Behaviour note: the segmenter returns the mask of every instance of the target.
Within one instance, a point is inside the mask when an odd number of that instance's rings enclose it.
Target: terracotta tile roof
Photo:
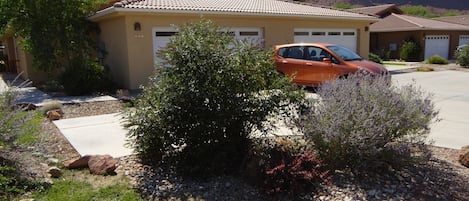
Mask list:
[[[315,17],[345,18],[350,19],[357,19],[374,21],[377,20],[373,17],[355,13],[327,8],[313,6],[309,4],[296,3],[282,0],[123,0],[115,3],[110,7],[99,12],[102,12],[109,9],[115,9],[121,11],[127,10],[130,11],[134,10],[153,12],[163,11],[167,12],[196,13],[213,13],[236,14],[247,14],[271,16],[292,16]]]
[[[353,12],[371,15],[380,16],[381,16],[387,12],[390,12],[399,14],[403,14],[403,11],[396,6],[395,4],[386,4],[382,5],[374,6],[355,8],[351,9],[348,9]]]
[[[370,26],[370,32],[388,32],[403,31],[426,30],[454,30],[469,31],[469,26],[439,21],[431,19],[416,17],[412,16],[395,14],[392,14],[375,23]]]
[[[436,18],[432,18],[439,21],[440,21],[452,23],[460,24],[469,26],[469,15],[462,15],[458,16],[442,17]]]

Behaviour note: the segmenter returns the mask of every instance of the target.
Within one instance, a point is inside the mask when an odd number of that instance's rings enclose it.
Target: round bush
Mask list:
[[[199,176],[208,174],[229,173],[239,167],[248,150],[250,143],[249,135],[253,129],[265,130],[269,115],[280,113],[291,101],[300,100],[303,93],[290,84],[288,79],[275,71],[271,51],[264,51],[253,45],[243,42],[238,42],[227,33],[221,32],[219,28],[209,21],[204,20],[199,23],[190,24],[179,28],[178,33],[158,55],[165,60],[163,65],[158,67],[148,86],[144,87],[142,96],[136,101],[136,110],[128,116],[130,131],[128,135],[134,148],[147,162],[156,163],[163,162],[175,167],[183,175]]]
[[[406,41],[408,42],[404,42],[400,49],[400,58],[406,61],[419,61],[421,52],[422,51],[420,46],[414,42],[410,41]]]
[[[430,57],[429,56],[427,63],[432,64],[447,64],[449,63],[448,60],[438,55],[434,55]]]
[[[398,165],[418,161],[427,157],[425,142],[429,129],[429,124],[437,116],[430,96],[412,84],[401,87],[390,85],[389,80],[382,77],[374,77],[359,75],[353,75],[345,79],[334,80],[323,85],[317,90],[321,100],[312,101],[309,110],[304,110],[302,115],[297,122],[298,127],[303,129],[305,136],[317,150],[322,160],[334,168],[350,168],[375,167],[385,165]]]
[[[60,76],[59,80],[63,87],[66,94],[71,95],[87,95],[91,94],[95,92],[108,92],[113,91],[113,87],[112,80],[109,74],[106,70],[105,67],[98,63],[93,61],[81,60],[76,59]]]
[[[469,67],[469,46],[465,46],[465,47],[458,51],[457,50],[456,56],[456,60],[458,64],[465,67]]]

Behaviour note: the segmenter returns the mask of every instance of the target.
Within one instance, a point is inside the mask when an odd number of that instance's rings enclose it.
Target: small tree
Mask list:
[[[136,110],[129,114],[128,122],[130,143],[141,156],[149,162],[168,162],[176,167],[182,173],[208,174],[221,173],[235,169],[239,167],[248,150],[250,141],[249,136],[253,129],[265,130],[269,116],[280,113],[289,103],[300,99],[302,95],[296,88],[290,85],[289,80],[275,71],[271,52],[262,50],[257,47],[245,42],[238,42],[230,35],[220,31],[218,27],[209,21],[204,21],[180,27],[178,33],[158,55],[167,62],[157,67],[157,71],[151,79],[149,85],[143,88],[143,94],[136,104]]]
[[[356,168],[406,164],[427,159],[427,153],[425,143],[429,130],[429,125],[436,115],[431,97],[418,88],[411,84],[403,87],[391,86],[387,78],[358,75],[352,75],[345,79],[339,79],[324,84],[317,90],[321,100],[312,101],[309,110],[304,110],[297,123],[300,129],[303,129],[305,136],[317,150],[322,160],[333,168],[343,168],[347,167]]]
[[[465,67],[469,67],[469,45],[467,46],[466,46],[456,52],[456,62],[460,65]]]

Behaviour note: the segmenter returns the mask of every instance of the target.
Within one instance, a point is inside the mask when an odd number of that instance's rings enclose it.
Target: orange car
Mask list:
[[[325,81],[346,76],[358,72],[368,73],[374,75],[390,76],[390,74],[385,67],[377,63],[369,61],[364,59],[354,52],[344,47],[338,45],[318,43],[299,43],[295,44],[275,45],[274,59],[277,70],[283,74],[293,77],[293,83],[306,86],[317,86]]]

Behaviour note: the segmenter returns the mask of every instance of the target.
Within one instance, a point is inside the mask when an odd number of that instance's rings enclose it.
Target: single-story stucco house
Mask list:
[[[152,0],[125,0],[117,2],[93,15],[89,18],[100,25],[101,31],[101,38],[108,54],[103,62],[111,67],[111,71],[118,84],[125,88],[134,89],[147,82],[147,78],[154,71],[154,64],[157,59],[155,53],[168,42],[169,38],[177,31],[172,25],[182,25],[189,22],[198,21],[202,18],[209,19],[219,26],[224,27],[234,32],[235,36],[240,39],[248,39],[268,48],[278,44],[298,42],[325,42],[341,44],[357,52],[367,58],[369,49],[369,27],[377,18],[350,12],[336,10],[282,0],[254,0],[250,1],[242,0],[170,0],[166,1]]]
[[[469,26],[461,24],[446,22],[437,20],[405,15],[398,7],[392,4],[352,9],[352,11],[359,13],[373,15],[382,19],[370,26],[370,51],[381,55],[388,51],[391,59],[399,59],[399,50],[404,41],[411,40],[419,44],[423,51],[421,57],[421,61],[434,55],[438,55],[444,58],[449,59],[454,58],[454,52],[458,45],[466,43],[469,37]]]
[[[124,0],[109,0],[110,4],[88,18],[98,24],[101,30],[99,44],[107,53],[103,60],[104,64],[108,66],[118,87],[129,89],[137,89],[142,85],[146,84],[149,76],[153,73],[156,60],[156,52],[168,43],[170,37],[177,33],[177,26],[206,19],[210,20],[224,29],[229,30],[239,39],[247,39],[265,48],[271,48],[275,45],[280,44],[298,42],[323,42],[341,44],[357,52],[364,57],[368,57],[369,49],[369,26],[379,19],[372,16],[315,6],[303,3],[281,0]],[[18,72],[27,69],[30,61],[23,61],[18,50],[16,59],[20,60]],[[28,66],[22,66],[28,62]]]

